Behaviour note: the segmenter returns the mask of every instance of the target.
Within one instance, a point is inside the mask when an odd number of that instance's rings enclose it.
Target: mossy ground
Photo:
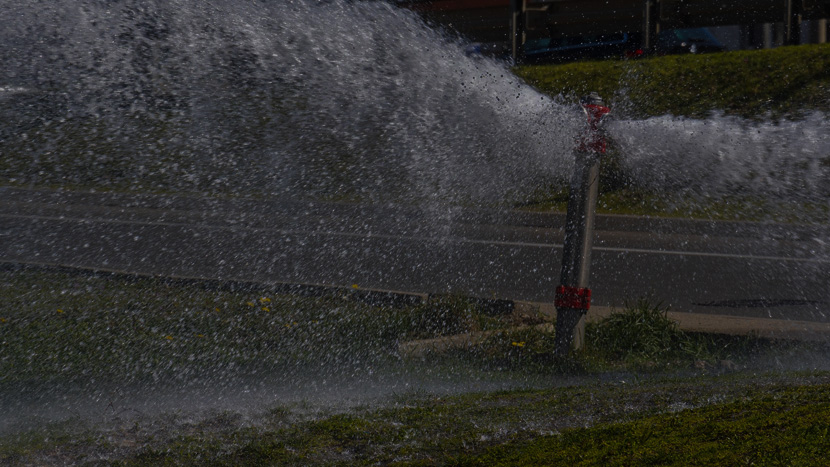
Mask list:
[[[39,431],[0,440],[0,459],[10,462],[38,460],[45,463],[91,462],[97,459],[116,465],[579,465],[823,465],[830,461],[830,451],[826,450],[830,425],[830,376],[824,372],[811,374],[702,376],[688,378],[622,379],[585,385],[447,396],[403,395],[379,406],[353,408],[347,412],[323,413],[311,417],[299,415],[293,407],[277,406],[244,424],[241,415],[226,411],[198,421],[187,421],[163,416],[106,430],[88,426],[82,429],[52,428],[47,437]]]
[[[476,346],[406,362],[395,355],[396,344],[402,340],[513,326],[515,317],[494,316],[469,300],[453,297],[418,306],[378,307],[356,301],[351,297],[299,297],[258,290],[234,290],[149,278],[26,269],[0,271],[0,392],[58,394],[65,388],[132,385],[205,388],[192,381],[225,384],[237,378],[290,378],[324,368],[323,377],[336,379],[336,373],[385,372],[393,377],[425,373],[514,381],[513,386],[534,388],[451,395],[403,392],[366,406],[308,410],[302,402],[262,407],[256,414],[224,411],[194,418],[178,412],[101,420],[82,416],[0,436],[0,462],[61,464],[102,462],[129,465],[308,465],[312,464],[511,465],[573,463],[623,465],[688,461],[727,466],[746,458],[760,464],[825,462],[830,376],[827,372],[758,374],[756,370],[735,371],[754,357],[778,352],[826,354],[826,347],[685,334],[666,319],[663,308],[642,300],[588,330],[588,349],[566,361],[554,358],[552,333],[532,328],[498,332]],[[674,454],[685,439],[692,454]],[[735,362],[726,367],[717,363],[727,358]]]
[[[399,341],[474,331],[504,326],[503,322],[481,310],[473,301],[452,297],[439,298],[423,305],[379,307],[356,301],[350,292],[318,297],[307,297],[277,293],[267,287],[243,291],[155,278],[23,269],[0,271],[0,340],[3,351],[0,355],[0,387],[17,384],[67,383],[94,378],[101,382],[144,383],[151,381],[183,381],[269,373],[292,374],[310,367],[346,372],[365,371],[397,362],[396,347]]]
[[[602,371],[635,361],[648,366],[691,366],[696,360],[718,361],[748,349],[723,338],[704,340],[681,333],[659,308],[642,301],[602,323],[589,326],[587,351],[565,362],[554,358],[552,332],[532,327],[516,328],[515,324],[540,324],[546,319],[543,315],[497,315],[477,302],[459,297],[442,297],[420,305],[376,306],[357,301],[350,293],[323,297],[306,297],[276,293],[265,287],[255,290],[230,290],[198,283],[186,283],[157,278],[25,269],[0,271],[0,341],[4,347],[0,360],[0,388],[21,384],[70,384],[91,379],[126,384],[166,381],[174,383],[278,373],[292,376],[313,367],[346,374],[384,368],[408,368],[408,362],[397,352],[400,342],[481,331],[498,331],[479,344],[436,355],[434,364],[473,366],[484,372],[495,370],[533,372]],[[631,347],[632,339],[643,345]]]
[[[482,465],[697,465],[799,465],[803,466],[824,465],[830,461],[830,385],[766,388],[739,399],[677,412],[646,416],[633,421],[565,431],[559,435],[542,437],[529,442],[516,442],[490,449],[482,455],[467,456],[457,464]]]
[[[546,94],[580,96],[595,91],[604,96],[629,117],[641,118],[666,114],[699,118],[708,116],[715,111],[750,119],[783,118],[797,118],[810,111],[830,111],[830,44],[817,44],[752,51],[741,51],[696,55],[673,55],[637,60],[582,62],[560,65],[545,65],[518,67],[514,72]]]
[[[597,204],[597,213],[604,214],[647,216],[670,218],[703,219],[717,221],[742,221],[817,224],[826,224],[830,214],[830,204],[815,202],[797,202],[736,195],[696,198],[644,190],[635,187],[611,188],[601,184]],[[521,210],[547,212],[566,212],[569,189],[558,185],[545,186],[541,187],[525,197],[524,201],[514,206]]]

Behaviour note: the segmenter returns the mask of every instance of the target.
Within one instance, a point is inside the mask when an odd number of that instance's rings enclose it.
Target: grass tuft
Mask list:
[[[664,364],[676,360],[693,360],[708,356],[707,348],[677,327],[677,323],[667,317],[668,308],[644,298],[640,298],[632,304],[627,305],[624,311],[612,314],[598,323],[590,325],[586,331],[586,339],[590,351],[612,362],[623,362],[636,365],[660,362]]]

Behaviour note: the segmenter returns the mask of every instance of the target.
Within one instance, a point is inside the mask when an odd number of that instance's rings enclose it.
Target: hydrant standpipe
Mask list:
[[[555,351],[558,356],[566,356],[572,347],[581,348],[584,338],[584,327],[583,318],[590,307],[592,291],[588,288],[594,223],[598,193],[600,158],[606,151],[606,141],[600,126],[604,118],[610,111],[595,92],[579,100],[587,117],[586,131],[577,143],[574,172],[571,180],[566,222],[560,286],[556,288],[555,301],[557,312],[555,335]],[[576,328],[580,328],[575,341],[573,332]]]

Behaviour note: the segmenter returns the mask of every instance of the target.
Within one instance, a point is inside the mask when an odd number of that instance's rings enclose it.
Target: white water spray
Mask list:
[[[43,5],[24,0],[13,0],[2,15],[3,61],[13,65],[0,72],[0,84],[31,88],[33,93],[19,99],[16,120],[23,123],[16,129],[5,129],[4,151],[21,146],[37,160],[40,168],[17,177],[35,183],[155,184],[155,188],[281,193],[309,192],[326,196],[352,196],[380,200],[393,196],[442,200],[497,199],[521,186],[552,178],[562,178],[569,166],[573,140],[581,122],[576,109],[542,96],[511,75],[505,64],[465,56],[459,44],[426,27],[418,16],[382,2],[231,2],[60,1]],[[85,174],[110,174],[108,179],[87,180]]]
[[[638,185],[650,188],[683,192],[692,195],[718,196],[732,194],[826,202],[830,193],[830,127],[824,114],[812,113],[802,121],[754,122],[721,115],[716,115],[704,120],[664,116],[640,121],[622,120],[613,122],[609,129],[623,156],[626,169]]]
[[[576,106],[542,96],[513,76],[504,63],[464,56],[462,45],[427,27],[417,15],[383,2],[317,2],[309,0],[278,2],[100,0],[43,2],[9,0],[0,14],[2,113],[0,151],[23,163],[0,167],[16,183],[216,192],[305,195],[380,201],[482,202],[503,201],[509,194],[568,179],[575,137],[585,123]],[[830,140],[825,115],[814,114],[799,122],[755,123],[718,115],[704,120],[664,117],[632,122],[621,116],[609,128],[621,151],[623,166],[638,186],[680,192],[687,196],[758,195],[822,202],[830,192]]]

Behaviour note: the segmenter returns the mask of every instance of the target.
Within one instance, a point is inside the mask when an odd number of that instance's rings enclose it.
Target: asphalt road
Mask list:
[[[281,200],[209,199],[194,197],[84,193],[0,188],[0,261],[96,268],[129,272],[217,279],[333,285],[425,293],[447,292],[506,299],[551,302],[559,278],[564,218],[561,214],[307,202]],[[628,216],[598,216],[591,284],[595,305],[618,306],[639,296],[651,296],[670,305],[674,311],[830,322],[830,229],[826,227],[640,218]]]

